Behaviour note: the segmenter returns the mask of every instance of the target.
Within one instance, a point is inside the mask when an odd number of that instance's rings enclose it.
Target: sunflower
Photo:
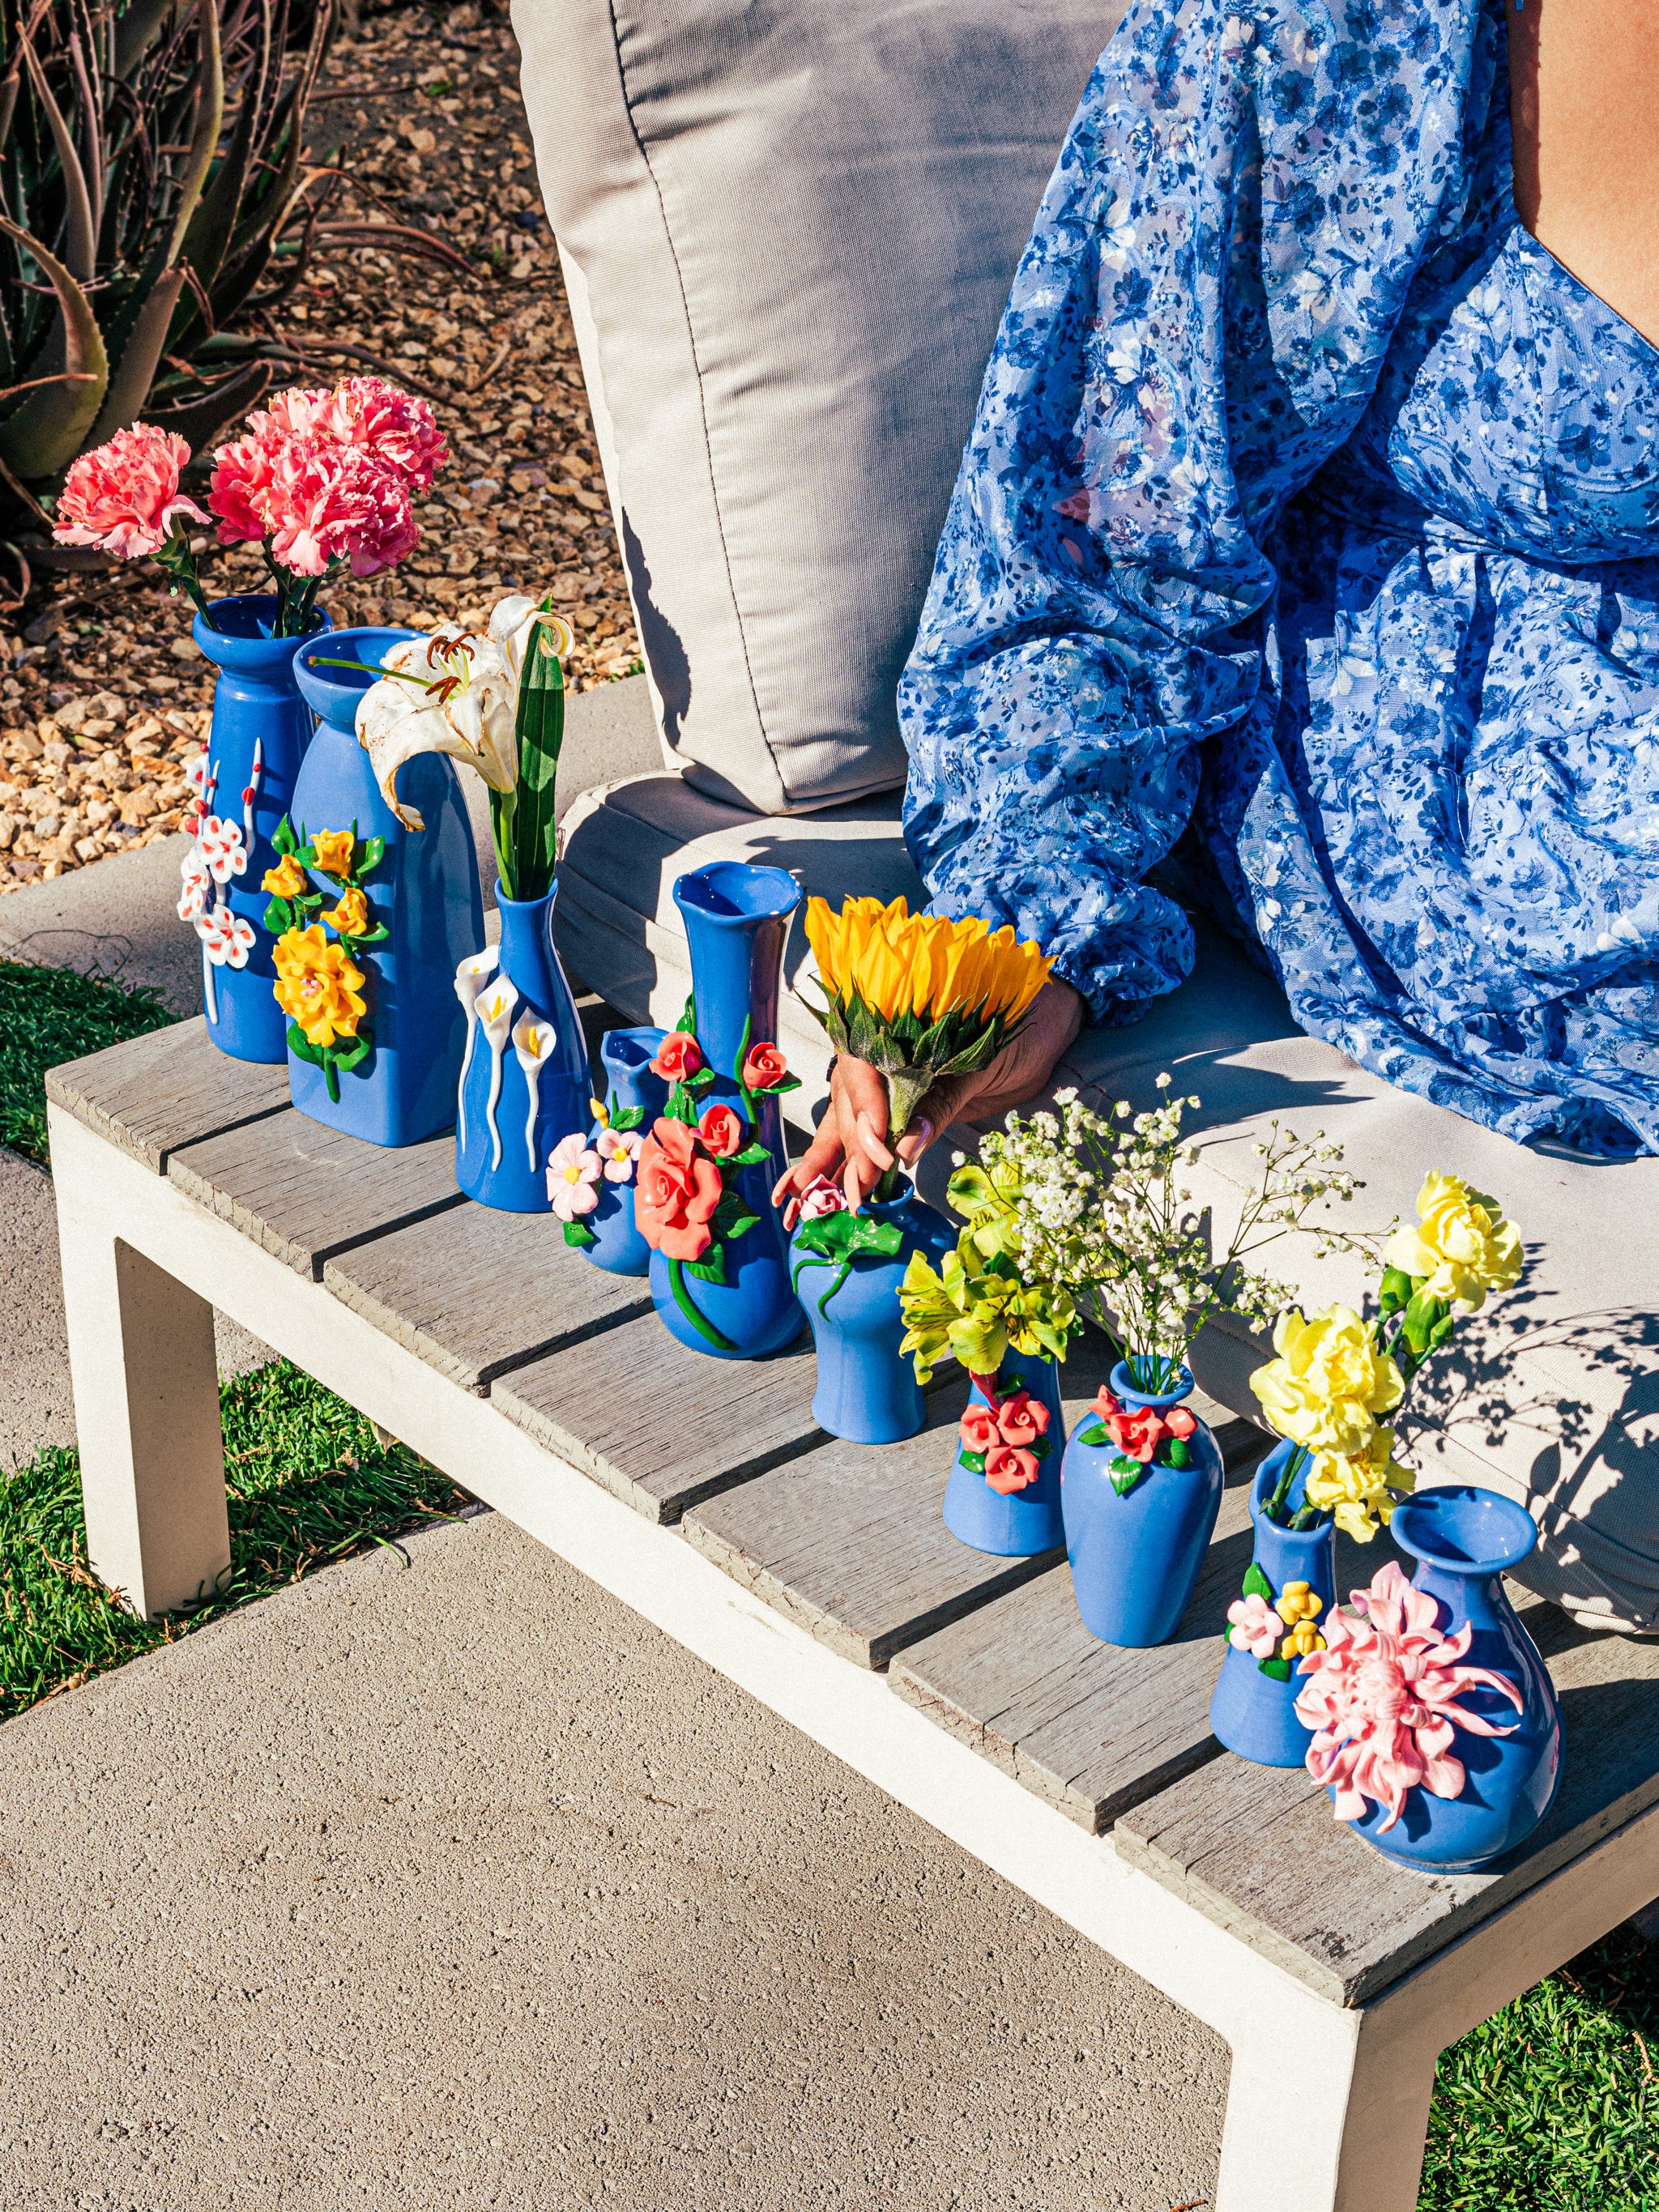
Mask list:
[[[836,915],[819,896],[809,900],[805,925],[828,1004],[821,1018],[836,1048],[876,1066],[888,1079],[892,1137],[902,1134],[916,1103],[933,1082],[946,1075],[973,1073],[987,1066],[1018,1028],[1048,976],[1052,963],[1034,944],[1017,939],[1011,926],[993,933],[985,921],[910,915],[902,896],[885,906],[873,898],[848,899]]]
[[[341,1036],[354,1037],[367,1006],[360,993],[366,979],[339,943],[326,940],[321,926],[314,922],[304,930],[290,929],[279,939],[272,951],[277,978],[273,988],[277,1002],[314,1047],[327,1048]]]

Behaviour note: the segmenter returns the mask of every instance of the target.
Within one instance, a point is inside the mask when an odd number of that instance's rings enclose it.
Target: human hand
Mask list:
[[[820,1176],[840,1182],[851,1207],[859,1207],[896,1158],[910,1170],[937,1137],[955,1121],[999,1115],[1042,1092],[1084,1023],[1084,1000],[1069,984],[1051,979],[1038,994],[1018,1033],[985,1068],[975,1073],[944,1078],[924,1095],[913,1115],[910,1127],[894,1147],[887,1143],[889,1101],[885,1080],[876,1067],[843,1054],[837,1057],[830,1079],[830,1103],[807,1152],[774,1187],[773,1203],[785,1209],[785,1228],[793,1228],[802,1193]]]

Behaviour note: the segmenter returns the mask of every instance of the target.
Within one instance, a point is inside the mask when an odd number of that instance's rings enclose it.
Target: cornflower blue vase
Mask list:
[[[817,1380],[811,1414],[819,1426],[836,1437],[873,1446],[897,1442],[918,1432],[926,1422],[926,1404],[910,1360],[898,1349],[905,1329],[898,1290],[913,1253],[922,1250],[936,1269],[957,1240],[951,1226],[907,1184],[888,1202],[867,1201],[858,1213],[842,1211],[799,1223],[791,1247],[793,1283],[816,1338]],[[817,1232],[832,1248],[826,1253],[804,1240]]]
[[[1093,1636],[1115,1645],[1138,1649],[1163,1644],[1173,1634],[1188,1607],[1215,1525],[1224,1482],[1223,1456],[1207,1425],[1194,1417],[1190,1435],[1159,1441],[1153,1460],[1137,1475],[1118,1475],[1128,1486],[1120,1493],[1111,1470],[1122,1449],[1112,1440],[1097,1445],[1083,1442],[1090,1425],[1081,1424],[1067,1445],[1062,1468],[1063,1518],[1074,1595],[1083,1623]],[[1157,1395],[1137,1389],[1127,1364],[1120,1362],[1112,1373],[1109,1389],[1127,1412],[1169,1413],[1190,1395],[1194,1379],[1184,1367],[1172,1389]],[[1176,1449],[1184,1463],[1170,1463]]]
[[[1471,1644],[1458,1664],[1506,1676],[1521,1693],[1520,1709],[1500,1691],[1480,1684],[1463,1687],[1455,1702],[1509,1733],[1486,1736],[1455,1725],[1449,1755],[1465,1769],[1464,1788],[1455,1798],[1438,1797],[1420,1785],[1408,1789],[1398,1822],[1382,1833],[1387,1809],[1368,1799],[1364,1817],[1346,1823],[1382,1854],[1400,1863],[1437,1872],[1474,1871],[1515,1848],[1546,1817],[1559,1787],[1562,1767],[1563,1723],[1556,1692],[1540,1652],[1517,1618],[1499,1578],[1525,1560],[1536,1542],[1536,1527],[1520,1504],[1480,1486],[1459,1485],[1419,1492],[1395,1506],[1389,1533],[1399,1547],[1418,1561],[1412,1583],[1438,1605],[1437,1634],[1449,1639],[1468,1626]]]
[[[198,611],[191,627],[196,644],[218,671],[204,772],[198,774],[199,820],[198,842],[186,863],[186,889],[179,910],[201,936],[204,1005],[209,1037],[223,1053],[245,1060],[280,1066],[286,1060],[288,1018],[275,1000],[271,939],[261,924],[269,899],[260,878],[277,860],[270,836],[290,808],[295,783],[313,732],[313,719],[296,687],[293,665],[297,648],[330,629],[330,618],[320,611],[307,639],[271,635],[278,603],[274,594],[230,596],[211,603],[212,628]],[[199,832],[210,827],[222,832],[204,847]],[[216,842],[218,866],[208,865]]]
[[[639,1115],[638,1122],[629,1122],[634,1134],[647,1136],[666,1102],[668,1085],[649,1066],[667,1033],[655,1027],[611,1030],[604,1035],[600,1048],[607,1124],[594,1123],[590,1141],[599,1142],[622,1115]],[[592,1237],[585,1256],[606,1272],[643,1279],[648,1275],[651,1251],[635,1223],[636,1171],[626,1182],[601,1177],[595,1210],[581,1218],[581,1224]]]
[[[401,805],[423,819],[423,830],[408,830],[383,798],[354,725],[357,703],[390,646],[421,633],[401,629],[362,628],[333,633],[326,641],[326,657],[366,664],[361,670],[318,664],[319,641],[308,639],[295,659],[295,675],[305,702],[320,718],[294,787],[290,815],[295,836],[306,839],[325,831],[352,831],[359,845],[383,840],[384,854],[361,875],[371,920],[387,932],[386,939],[351,958],[362,972],[370,1049],[356,1066],[337,1073],[338,1097],[331,1096],[325,1070],[288,1050],[292,1103],[312,1119],[379,1146],[398,1148],[422,1141],[452,1126],[465,1024],[453,982],[457,964],[484,943],[482,898],[470,820],[456,771],[449,758],[435,752],[414,756],[399,769],[397,788]],[[332,897],[341,889],[337,878],[313,868],[311,884]]]
[[[1209,1728],[1224,1747],[1254,1763],[1288,1768],[1304,1765],[1314,1734],[1297,1716],[1295,1704],[1300,1687],[1297,1661],[1273,1656],[1264,1660],[1234,1644],[1229,1637],[1209,1714]],[[1334,1601],[1334,1524],[1328,1518],[1320,1528],[1298,1533],[1267,1519],[1264,1505],[1276,1487],[1294,1445],[1282,1441],[1262,1462],[1252,1486],[1249,1504],[1255,1539],[1251,1571],[1243,1594],[1255,1585],[1268,1606],[1292,1583],[1304,1583],[1320,1605],[1313,1624],[1321,1632]],[[1286,1502],[1292,1510],[1304,1503],[1305,1466],[1291,1486]]]
[[[1010,1348],[994,1381],[999,1402],[1023,1389],[1048,1409],[1049,1422],[1042,1441],[1048,1447],[1038,1460],[1036,1480],[1006,1494],[994,1487],[987,1472],[967,1464],[968,1447],[959,1434],[957,1455],[947,1482],[943,1510],[945,1525],[958,1540],[977,1550],[999,1556],[1029,1556],[1058,1547],[1065,1542],[1060,1474],[1066,1439],[1056,1362],[1045,1355],[1024,1355]],[[981,1376],[974,1376],[968,1407],[988,1407],[990,1403]]]
[[[459,1000],[465,1032],[456,1118],[456,1182],[464,1194],[494,1209],[530,1213],[551,1211],[546,1172],[550,1153],[566,1136],[586,1131],[591,1122],[592,1075],[584,1030],[551,939],[557,884],[543,897],[527,901],[511,900],[496,886],[501,927],[500,943],[463,962],[453,978],[453,1002]]]
[[[794,878],[781,869],[719,861],[677,879],[672,894],[684,922],[690,950],[695,1029],[703,1063],[714,1079],[697,1097],[699,1113],[720,1104],[750,1120],[739,1077],[748,1050],[760,1043],[775,1044],[782,961],[791,918],[803,895]],[[732,1187],[752,1224],[725,1244],[726,1283],[702,1280],[653,1249],[648,1277],[655,1309],[672,1334],[690,1349],[726,1358],[753,1358],[784,1349],[799,1336],[805,1319],[791,1286],[788,1242],[769,1194],[787,1167],[779,1101],[775,1094],[749,1094],[754,1109],[752,1138],[765,1149],[765,1160],[735,1170]]]

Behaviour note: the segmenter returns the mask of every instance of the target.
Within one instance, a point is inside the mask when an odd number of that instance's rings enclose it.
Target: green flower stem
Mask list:
[[[680,1312],[701,1335],[717,1351],[732,1352],[737,1349],[736,1345],[702,1314],[692,1301],[685,1284],[682,1262],[671,1257],[666,1263],[672,1294]]]

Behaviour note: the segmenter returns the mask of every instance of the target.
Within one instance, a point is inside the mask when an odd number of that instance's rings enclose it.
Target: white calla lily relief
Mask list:
[[[539,1112],[539,1090],[542,1069],[558,1043],[557,1030],[550,1019],[538,1016],[526,1006],[512,1030],[512,1042],[518,1061],[524,1073],[528,1094],[528,1107],[525,1133],[530,1170],[533,1176],[538,1166],[534,1132]]]
[[[488,945],[480,951],[467,957],[457,967],[454,981],[455,990],[467,1018],[467,1035],[459,1079],[458,1103],[458,1146],[464,1151],[465,1144],[465,1083],[474,1048],[478,1024],[476,1001],[500,964],[500,945]]]
[[[502,1082],[504,1054],[520,993],[510,979],[503,974],[488,986],[477,1000],[477,1015],[491,1052],[491,1072],[485,1119],[492,1141],[491,1171],[500,1166],[503,1148],[496,1116]]]

